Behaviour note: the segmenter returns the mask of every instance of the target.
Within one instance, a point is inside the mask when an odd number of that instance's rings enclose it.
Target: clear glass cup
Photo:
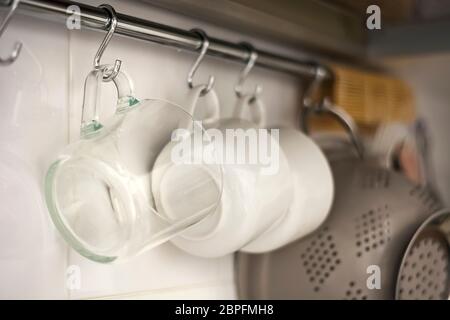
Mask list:
[[[163,100],[138,100],[132,95],[131,82],[122,71],[113,81],[118,93],[116,112],[109,120],[100,123],[97,111],[103,83],[103,76],[110,70],[110,66],[102,66],[90,72],[86,78],[80,140],[67,146],[48,170],[45,182],[46,201],[52,220],[67,242],[82,255],[92,260],[104,263],[127,259],[164,242],[214,213],[221,199],[223,173],[221,165],[197,162],[176,164],[176,173],[170,183],[177,185],[177,194],[170,193],[170,202],[185,209],[185,215],[173,217],[156,208],[154,195],[151,189],[152,171],[166,170],[155,165],[155,160],[166,145],[175,142],[180,143],[192,140],[192,132],[202,132],[201,146],[211,151],[214,147],[200,123],[195,121],[182,107]],[[184,135],[174,134],[183,130]],[[165,194],[157,196],[164,198]]]

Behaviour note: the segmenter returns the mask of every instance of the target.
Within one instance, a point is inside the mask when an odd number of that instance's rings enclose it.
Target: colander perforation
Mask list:
[[[416,242],[406,257],[399,279],[399,298],[409,300],[432,300],[445,299],[447,290],[446,284],[449,280],[448,252],[448,248],[441,242],[431,237],[426,237]]]
[[[440,207],[439,202],[430,190],[427,189],[419,185],[415,185],[409,192],[410,196],[414,197],[420,201],[424,206],[426,208],[430,211],[428,212],[433,212],[437,211]]]
[[[356,285],[356,281],[350,281],[345,292],[343,300],[366,300],[369,298],[368,297],[363,289],[357,286]]]
[[[388,205],[384,205],[384,206],[373,209],[363,213],[355,219],[355,235],[356,255],[358,258],[362,257],[364,253],[370,253],[371,251],[379,249],[386,245],[391,240],[391,235],[390,214]]]
[[[390,172],[382,169],[378,169],[376,170],[369,170],[363,175],[362,176],[361,187],[364,189],[374,189],[389,188],[390,184]]]
[[[313,287],[315,292],[320,291],[322,286],[333,273],[341,263],[341,259],[337,250],[334,236],[332,235],[327,226],[325,226],[316,233],[315,236],[310,239],[305,249],[301,254],[301,262],[304,268],[305,274],[308,280]]]

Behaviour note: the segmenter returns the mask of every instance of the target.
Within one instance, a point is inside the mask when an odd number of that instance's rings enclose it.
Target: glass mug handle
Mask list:
[[[98,112],[101,95],[101,86],[103,82],[103,76],[114,66],[110,65],[102,65],[89,73],[85,81],[85,86],[82,111],[82,120],[80,130],[80,134],[82,139],[88,138],[97,133],[103,127],[99,120],[99,116]],[[120,112],[125,110],[139,102],[133,95],[132,82],[125,73],[119,72],[113,80],[118,96],[116,112]]]

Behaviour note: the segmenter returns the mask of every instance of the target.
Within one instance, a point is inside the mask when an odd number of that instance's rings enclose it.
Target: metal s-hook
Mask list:
[[[113,7],[107,4],[103,4],[98,7],[104,9],[108,12],[109,16],[109,20],[107,26],[109,29],[98,50],[95,56],[94,61],[94,68],[98,69],[100,66],[100,62],[101,58],[113,35],[117,26],[118,22],[116,13]],[[103,81],[110,81],[114,79],[117,75],[119,73],[122,61],[116,58],[113,68],[109,70],[107,74],[103,76]]]
[[[247,43],[241,43],[242,46],[248,49],[249,53],[249,59],[247,60],[247,64],[244,69],[240,73],[238,82],[234,88],[236,95],[240,98],[245,95],[249,94],[251,93],[243,93],[243,86],[250,72],[254,66],[258,57],[258,55],[256,51],[251,44]],[[251,101],[255,100],[262,92],[262,88],[260,85],[256,85],[254,91],[251,95],[252,95]]]
[[[206,54],[209,47],[209,40],[206,34],[203,30],[199,29],[192,29],[191,31],[195,33],[201,37],[202,41],[201,49],[200,54],[197,59],[192,66],[188,74],[187,81],[189,88],[193,89],[194,85],[193,82],[193,78],[199,66]],[[213,87],[215,80],[214,76],[210,75],[207,83],[204,88],[201,92],[201,96],[206,95]]]
[[[303,101],[302,108],[318,109],[323,105],[325,100],[331,95],[331,90],[334,79],[333,77],[333,73],[330,69],[326,67],[318,64],[315,68],[315,73],[314,77],[309,85],[305,91],[303,97]]]
[[[20,0],[13,0],[10,6],[10,10],[6,16],[6,17],[0,26],[0,37],[2,36],[7,27],[19,4]],[[8,65],[14,62],[18,57],[20,53],[22,47],[22,43],[20,42],[16,42],[14,48],[9,57],[5,58],[0,58],[0,65]]]

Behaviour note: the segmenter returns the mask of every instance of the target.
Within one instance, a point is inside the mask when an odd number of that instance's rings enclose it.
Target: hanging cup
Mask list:
[[[80,140],[66,147],[55,162],[49,168],[45,182],[47,206],[54,223],[68,243],[78,252],[89,259],[103,263],[121,260],[134,256],[165,241],[201,221],[214,212],[220,201],[222,190],[222,166],[211,164],[206,172],[198,173],[195,167],[183,166],[177,171],[178,183],[184,185],[183,194],[171,195],[178,204],[186,209],[182,216],[171,217],[158,211],[151,190],[152,172],[161,169],[154,163],[163,148],[175,138],[180,143],[194,131],[202,133],[203,140],[199,142],[202,147],[211,150],[210,142],[201,124],[195,122],[191,115],[180,106],[163,100],[138,100],[133,96],[131,82],[122,71],[112,80],[118,92],[118,97],[115,114],[105,121],[99,121],[98,108],[105,76],[112,66],[101,66],[89,73],[85,83],[85,94],[84,98]],[[197,189],[198,182],[209,191],[207,201],[195,200],[201,193],[192,191]],[[181,128],[188,134],[177,135]]]
[[[219,119],[217,110],[219,110],[218,100],[213,88],[206,95],[202,95],[203,86],[197,86],[192,89],[186,101],[191,113],[195,113],[201,96],[209,109],[205,123],[206,131],[213,141],[217,164],[223,165],[224,175],[222,196],[216,211],[201,222],[190,227],[170,240],[176,246],[191,254],[204,257],[220,257],[234,252],[238,250],[266,229],[286,212],[292,199],[292,185],[289,178],[289,167],[283,151],[279,149],[278,142],[262,128],[265,121],[265,111],[259,104],[248,106],[257,110],[252,122],[241,118],[242,112],[250,102],[251,96],[243,96],[237,100],[232,118]],[[172,188],[166,188],[159,182],[166,173],[160,171],[158,177],[154,174],[152,188],[157,207],[164,207],[159,195],[163,191],[167,194],[180,194],[180,187],[174,184]],[[271,170],[257,158],[253,158],[251,153],[258,150],[258,144],[264,142],[276,156],[273,162],[276,166]],[[173,150],[173,146],[167,146],[158,159],[157,163],[165,164],[166,168],[174,167],[167,157]],[[185,212],[180,205],[170,207],[171,203],[167,201],[166,212],[171,216],[180,218]],[[260,130],[267,134],[262,137]]]

